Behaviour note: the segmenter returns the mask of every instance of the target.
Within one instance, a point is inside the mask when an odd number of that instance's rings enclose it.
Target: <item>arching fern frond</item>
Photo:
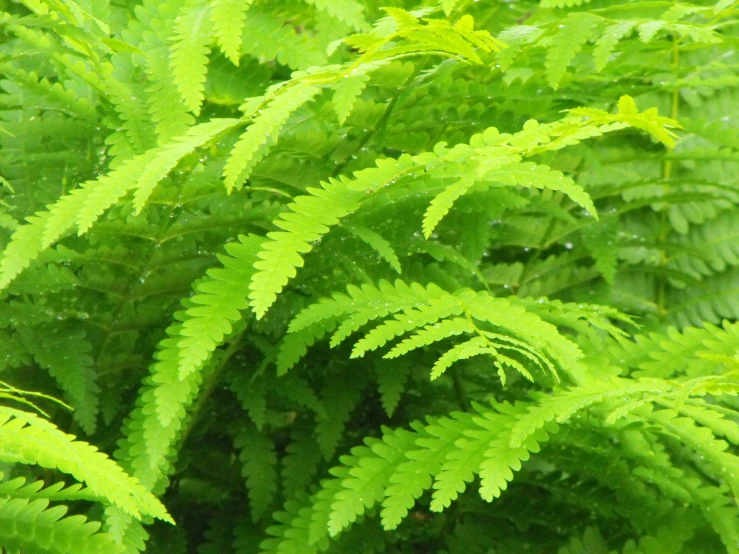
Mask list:
[[[480,353],[490,354],[498,364],[509,366],[531,377],[522,363],[514,360],[517,355],[522,355],[525,362],[556,373],[556,366],[566,370],[572,369],[581,355],[578,347],[558,333],[554,327],[506,300],[467,290],[450,295],[434,285],[426,288],[414,283],[408,285],[399,280],[393,285],[382,281],[377,288],[365,285],[360,288],[349,286],[348,295],[334,294],[333,299],[324,299],[300,312],[289,326],[289,333],[298,333],[309,328],[327,329],[327,321],[339,326],[331,338],[331,345],[336,346],[362,327],[378,319],[386,320],[356,341],[352,353],[352,358],[363,357],[366,352],[378,349],[396,339],[401,339],[385,354],[385,358],[395,358],[418,348],[459,335],[473,335],[472,340],[449,350],[439,359],[433,370],[434,378],[455,361]],[[499,329],[498,333],[487,328],[486,324]],[[295,344],[288,343],[282,347],[296,348]]]
[[[339,180],[332,179],[320,188],[307,190],[311,195],[297,197],[274,224],[285,231],[269,233],[261,251],[258,255],[261,259],[251,283],[250,303],[258,318],[263,316],[290,279],[296,275],[296,268],[303,266],[303,256],[312,250],[312,243],[318,240],[342,219],[361,207],[362,202],[372,198],[372,193],[396,183],[404,177],[422,174],[424,179],[443,179],[462,171],[471,176],[442,193],[442,199],[432,203],[424,222],[424,231],[429,235],[456,197],[468,190],[470,179],[487,186],[497,183],[563,191],[574,201],[595,215],[595,209],[587,193],[570,178],[546,166],[522,161],[523,157],[549,150],[555,150],[629,126],[640,128],[652,134],[669,145],[674,144],[670,128],[679,126],[672,120],[658,115],[655,110],[637,112],[633,99],[625,95],[619,102],[619,111],[613,115],[601,110],[584,108],[570,110],[571,115],[555,123],[541,125],[534,121],[526,122],[523,130],[515,134],[501,134],[495,127],[473,136],[468,144],[459,144],[449,150],[442,142],[433,151],[414,156],[404,155],[395,160],[389,159],[377,160],[377,167],[356,172],[353,179],[344,176]]]
[[[572,424],[576,413],[588,409],[590,417],[605,418],[604,425],[614,425],[615,419],[606,416],[615,410],[623,416],[633,403],[634,395],[643,397],[641,408],[632,419],[648,421],[663,433],[679,437],[698,453],[708,458],[713,466],[734,486],[733,477],[726,472],[733,472],[739,458],[726,452],[726,443],[716,440],[708,428],[696,426],[692,419],[680,417],[671,409],[653,410],[651,403],[675,394],[702,395],[688,385],[680,392],[679,387],[668,381],[646,380],[639,386],[625,379],[621,387],[609,380],[587,382],[575,388],[536,397],[539,402],[515,404],[494,403],[491,409],[476,405],[473,413],[457,413],[448,418],[429,418],[428,424],[413,423],[413,431],[385,431],[382,440],[367,438],[365,446],[352,449],[352,455],[342,458],[342,466],[331,471],[334,478],[323,483],[322,490],[313,496],[310,508],[302,509],[298,517],[286,517],[281,527],[274,529],[275,534],[287,540],[303,526],[309,528],[308,545],[317,545],[328,535],[335,536],[376,505],[382,504],[383,527],[394,529],[424,491],[433,488],[431,510],[441,511],[459,496],[476,474],[481,478],[480,494],[487,502],[499,497],[521,465],[560,429],[556,422]],[[550,414],[538,419],[541,409]],[[546,402],[552,410],[543,407]]]
[[[156,184],[170,172],[182,158],[227,130],[237,125],[238,119],[214,119],[208,122],[193,127],[184,135],[163,146],[152,149],[125,162],[111,172],[96,180],[86,182],[48,207],[48,211],[41,211],[27,219],[28,223],[19,227],[13,234],[0,259],[0,289],[5,288],[42,251],[76,226],[80,234],[85,233],[102,214],[130,191],[135,190],[135,204],[138,210],[142,209]]]
[[[552,44],[548,49],[546,59],[547,79],[550,86],[556,90],[570,63],[588,40],[600,22],[598,18],[587,12],[576,12],[568,15],[559,26],[559,30],[552,40]]]
[[[74,439],[58,430],[54,425],[32,414],[8,408],[0,408],[0,458],[7,463],[33,464],[71,474],[79,481],[86,484],[90,492],[118,507],[127,513],[137,518],[147,515],[172,522],[162,504],[133,478],[124,473],[117,464],[88,444]]]

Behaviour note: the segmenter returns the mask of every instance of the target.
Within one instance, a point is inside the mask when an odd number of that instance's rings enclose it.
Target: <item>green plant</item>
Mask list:
[[[730,1],[496,0],[386,0],[143,0],[140,4],[102,0],[3,0],[0,67],[0,367],[8,384],[0,387],[0,550],[17,553],[116,552],[309,554],[313,552],[643,554],[739,553],[739,334],[738,139],[737,2]],[[79,482],[65,487],[57,470]]]

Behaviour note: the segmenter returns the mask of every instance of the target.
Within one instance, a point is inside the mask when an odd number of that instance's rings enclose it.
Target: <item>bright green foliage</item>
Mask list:
[[[11,553],[293,554],[438,552],[442,554],[739,554],[739,250],[737,1],[697,0],[692,2],[380,0],[24,0],[0,2],[0,368],[0,551]]]
[[[0,418],[0,459],[6,463],[35,464],[45,468],[54,469],[70,474],[79,481],[85,483],[95,498],[103,499],[137,518],[143,515],[148,515],[171,521],[169,516],[160,502],[147,491],[134,479],[125,474],[116,464],[89,444],[78,441],[60,431],[52,424],[32,414],[7,408],[3,408]]]

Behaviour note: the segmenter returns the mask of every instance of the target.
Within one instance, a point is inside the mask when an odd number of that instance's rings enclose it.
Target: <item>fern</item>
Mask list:
[[[256,521],[262,517],[272,500],[277,488],[277,475],[275,467],[277,460],[274,450],[274,446],[269,439],[254,432],[245,429],[237,437],[235,443],[236,447],[241,449],[240,459],[243,465],[242,474],[245,479],[249,495],[251,514],[252,520]]]
[[[40,499],[31,501],[18,498],[16,499],[0,499],[0,543],[10,551],[46,552],[64,554],[68,552],[93,553],[116,553],[123,552],[122,548],[114,542],[113,537],[107,534],[97,532],[100,523],[87,522],[85,517],[80,515],[64,517],[67,510],[61,506],[48,508],[48,501]]]
[[[354,179],[345,178],[325,183],[309,196],[300,197],[291,207],[291,216],[284,215],[274,224],[286,231],[270,233],[259,256],[263,260],[254,265],[258,270],[251,282],[251,305],[258,317],[262,317],[287,282],[303,264],[302,256],[312,249],[310,243],[317,240],[342,218],[359,209],[359,201],[366,197],[362,192],[374,193],[406,176],[425,170],[433,178],[435,170],[445,176],[444,165],[446,159],[458,163],[466,158],[475,169],[477,179],[496,181],[506,185],[519,185],[565,191],[579,204],[594,213],[595,209],[584,190],[560,173],[529,162],[519,162],[520,156],[544,150],[556,149],[625,125],[631,125],[648,131],[669,144],[673,144],[669,127],[677,124],[652,112],[640,114],[636,112],[632,99],[625,97],[620,101],[618,115],[612,115],[596,110],[580,109],[571,111],[575,119],[566,119],[558,124],[540,126],[535,122],[529,122],[521,133],[514,135],[500,135],[494,127],[471,139],[470,146],[462,145],[450,150],[440,144],[434,153],[401,157],[396,160],[378,160],[376,169],[367,169],[354,175]],[[425,233],[430,232],[450,201],[444,198],[433,205],[425,220]],[[621,125],[608,125],[620,121]]]
[[[50,423],[32,414],[4,407],[2,411],[3,446],[2,459],[6,462],[34,464],[68,473],[87,485],[89,490],[97,496],[106,500],[133,516],[150,515],[168,521],[172,520],[159,501],[139,485],[136,480],[128,476],[113,462],[90,445],[73,439],[60,431]]]
[[[130,190],[135,189],[135,201],[141,210],[157,183],[169,173],[181,159],[193,149],[207,142],[217,135],[234,126],[237,120],[226,119],[212,121],[193,128],[184,136],[163,147],[151,150],[127,161],[115,170],[95,181],[89,181],[61,198],[46,211],[39,212],[28,219],[28,224],[20,227],[15,232],[0,261],[0,287],[5,287],[46,247],[58,240],[73,227],[77,227],[80,233],[86,232],[105,210],[112,206]],[[69,218],[70,214],[75,214],[75,219]]]
[[[557,89],[571,61],[583,47],[590,37],[598,24],[598,20],[594,18],[588,13],[573,13],[563,20],[560,30],[552,39],[552,46],[547,50],[546,66],[548,83],[553,89]]]
[[[142,0],[139,4],[91,0],[27,0],[1,3],[0,156],[0,438],[0,550],[11,552],[246,553],[441,551],[450,554],[497,552],[739,554],[737,379],[739,343],[736,239],[739,101],[734,2],[680,3],[559,0],[401,2],[304,0]]]
[[[241,36],[247,12],[252,2],[251,0],[220,0],[212,4],[210,15],[213,27],[213,33],[217,40],[224,55],[228,57],[235,65],[239,65],[241,46]]]
[[[295,86],[282,92],[270,102],[241,136],[236,144],[224,169],[225,184],[229,191],[241,185],[244,180],[248,178],[253,168],[263,157],[270,142],[275,139],[291,114],[302,105],[309,101],[319,92],[318,88],[309,86],[305,87]]]
[[[252,267],[262,240],[257,236],[241,237],[239,243],[228,245],[227,254],[219,257],[225,268],[211,270],[207,278],[196,285],[197,294],[191,300],[193,306],[186,311],[186,318],[179,333],[182,338],[178,341],[179,373],[183,377],[200,368],[214,350],[232,330],[232,322],[242,319],[239,311],[248,308],[246,301],[248,294],[246,284],[254,271]]]
[[[210,7],[194,7],[186,10],[176,19],[174,42],[171,48],[170,62],[175,82],[188,109],[198,115],[204,97],[203,93],[207,61],[207,57],[210,52],[209,44],[212,39],[212,30],[209,23],[210,13]]]

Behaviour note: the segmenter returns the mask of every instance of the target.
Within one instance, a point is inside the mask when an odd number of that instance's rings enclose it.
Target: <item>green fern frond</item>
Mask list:
[[[548,49],[546,59],[547,80],[550,86],[556,90],[559,86],[568,66],[590,38],[601,22],[598,18],[587,12],[576,12],[568,15],[559,26],[559,31],[552,39],[552,43]]]
[[[58,240],[76,225],[81,235],[86,232],[104,211],[116,203],[132,189],[136,191],[134,201],[138,210],[142,209],[156,184],[170,172],[184,156],[207,143],[215,137],[238,124],[237,119],[215,119],[191,128],[186,134],[161,147],[155,148],[124,162],[114,170],[94,181],[88,181],[61,198],[45,210],[27,218],[28,223],[19,227],[14,233],[0,260],[0,289],[5,288],[42,250]]]
[[[432,152],[377,161],[377,167],[356,172],[353,179],[330,180],[319,189],[308,189],[310,195],[298,197],[289,207],[291,211],[284,214],[273,223],[285,231],[269,233],[259,257],[263,260],[254,265],[258,269],[251,283],[251,306],[259,319],[263,316],[290,279],[296,275],[296,268],[303,266],[303,256],[312,250],[314,243],[342,218],[361,208],[360,202],[381,188],[395,183],[402,178],[425,170],[426,178],[448,178],[448,168],[466,164],[475,181],[543,188],[565,192],[574,201],[595,214],[595,209],[588,194],[570,178],[546,166],[520,161],[522,157],[548,150],[554,150],[631,125],[649,132],[670,145],[674,145],[670,128],[679,126],[673,120],[659,116],[655,110],[637,111],[632,98],[624,96],[620,101],[618,114],[609,114],[600,110],[583,108],[570,110],[571,115],[558,122],[542,125],[534,121],[527,122],[522,131],[513,135],[501,134],[494,127],[473,136],[469,145],[459,144],[450,150],[442,143]],[[429,233],[457,194],[462,194],[466,188],[466,179],[459,190],[454,189],[431,207],[425,219],[425,232]],[[258,147],[250,142],[249,152]]]
[[[511,431],[510,440],[510,447],[515,448],[523,444],[528,437],[549,422],[554,421],[561,423],[565,422],[577,412],[592,405],[613,397],[626,401],[633,395],[640,395],[644,393],[650,393],[667,394],[673,391],[673,386],[665,382],[660,383],[647,381],[641,382],[635,382],[615,379],[599,381],[594,380],[588,381],[578,387],[548,397],[542,396],[535,405],[529,408],[526,414],[520,417]]]
[[[696,286],[692,286],[680,291],[682,293],[672,303],[669,316],[672,323],[682,327],[707,323],[719,324],[724,319],[734,320],[739,312],[739,269],[732,268],[727,271],[704,279]]]
[[[147,165],[134,185],[134,208],[137,213],[144,207],[154,188],[185,156],[201,147],[221,134],[234,127],[239,121],[234,119],[220,119],[214,118],[208,122],[194,126],[184,136],[173,139],[171,143],[157,148],[152,153],[153,161]],[[87,229],[90,223],[80,221],[80,229]]]
[[[448,186],[438,195],[432,200],[424,215],[422,228],[424,236],[428,239],[438,224],[449,211],[452,207],[454,201],[467,192],[467,191],[475,182],[473,178],[464,178]]]
[[[245,18],[253,0],[217,0],[212,3],[210,16],[214,35],[224,55],[229,58],[234,65],[238,66],[241,55],[242,32]]]
[[[242,42],[242,51],[255,57],[271,61],[274,60],[295,70],[305,70],[311,67],[324,65],[327,61],[325,54],[318,46],[306,33],[297,33],[290,23],[278,15],[257,4],[252,6],[249,10],[249,23],[243,27]]]
[[[671,409],[655,410],[643,417],[650,422],[660,427],[664,433],[678,438],[685,444],[706,459],[716,473],[731,488],[735,497],[739,492],[739,457],[727,451],[728,445],[725,441],[717,440],[709,428],[697,426],[694,420],[688,417],[680,417],[679,413]]]
[[[91,445],[74,439],[58,430],[54,425],[32,414],[8,408],[0,408],[0,428],[2,432],[0,454],[0,458],[7,463],[33,464],[71,474],[79,481],[85,483],[90,491],[135,517],[149,515],[167,521],[172,521],[162,504],[133,478],[124,473],[121,468]]]
[[[144,2],[136,12],[140,24],[143,28],[139,31],[132,21],[131,26],[140,37],[140,49],[146,53],[146,69],[148,77],[148,85],[146,92],[152,121],[159,145],[167,144],[171,139],[184,134],[194,123],[194,119],[181,97],[170,68],[170,44],[169,39],[173,33],[174,22],[183,2],[154,3]]]
[[[170,56],[170,65],[176,85],[188,109],[198,116],[204,97],[204,84],[213,31],[211,20],[211,5],[186,8],[177,19],[175,23]]]
[[[284,497],[289,498],[295,497],[300,493],[306,491],[317,471],[322,458],[321,452],[311,431],[299,425],[291,434],[291,442],[285,447],[285,454],[282,459],[282,465],[281,480]]]
[[[275,468],[277,461],[274,443],[267,437],[259,433],[252,428],[246,428],[241,431],[235,440],[235,446],[241,451],[239,458],[242,464],[242,475],[246,481],[252,521],[257,521],[262,517],[274,498],[277,488],[277,472]]]
[[[369,26],[364,16],[364,6],[355,0],[344,0],[340,2],[336,2],[331,0],[303,0],[313,5],[318,9],[326,12],[335,19],[345,24],[352,29],[359,31],[367,30]]]
[[[61,482],[45,487],[43,481],[37,481],[26,483],[25,477],[17,477],[13,479],[0,482],[0,495],[12,498],[46,499],[52,501],[59,501],[82,500],[95,501],[97,498],[95,494],[90,492],[80,484],[77,484],[67,487]]]
[[[355,236],[371,247],[374,250],[398,273],[402,272],[399,259],[391,244],[379,234],[364,226],[356,224],[343,224],[342,227],[346,229]]]
[[[647,132],[670,148],[674,147],[677,136],[669,129],[676,128],[682,128],[675,120],[658,115],[656,108],[651,108],[642,112],[639,111],[632,97],[623,95],[619,100],[617,113],[612,115],[597,109],[579,108],[568,110],[571,115],[591,118],[597,124],[608,124],[616,122],[621,122]]]
[[[392,340],[402,337],[386,354],[385,358],[395,358],[418,348],[462,334],[477,335],[476,340],[454,348],[439,359],[432,372],[434,378],[456,360],[484,352],[492,355],[498,364],[509,365],[530,378],[529,372],[518,362],[505,355],[504,350],[514,351],[543,368],[556,374],[555,365],[572,371],[581,353],[577,347],[558,333],[554,327],[506,300],[467,290],[449,294],[434,286],[426,288],[414,283],[409,286],[398,280],[393,286],[381,281],[377,289],[366,284],[361,288],[349,287],[348,296],[337,294],[330,300],[324,299],[300,312],[289,326],[288,333],[295,333],[329,320],[340,323],[331,340],[331,347],[336,346],[351,334],[376,319],[389,318],[356,341],[351,358],[363,357],[367,351],[376,350]],[[486,323],[504,330],[503,335],[484,329]]]
[[[635,26],[635,22],[627,20],[614,23],[605,28],[601,36],[595,43],[593,54],[594,63],[597,71],[602,71],[604,67],[608,64],[617,44],[631,33]]]
[[[9,499],[0,497],[0,546],[9,552],[33,552],[53,554],[115,554],[124,552],[123,547],[115,542],[113,535],[97,532],[101,525],[96,522],[88,522],[83,515],[65,516],[67,508],[63,506],[49,507],[49,501],[43,499],[31,500],[20,498]]]
[[[616,218],[608,218],[597,225],[586,227],[583,232],[583,239],[584,245],[591,253],[595,261],[597,268],[607,283],[613,284],[617,267],[618,257],[618,249],[617,245],[618,231],[618,223]]]
[[[389,417],[392,417],[399,404],[402,393],[410,372],[411,368],[408,363],[390,363],[378,361],[375,368],[378,387],[383,408]]]
[[[99,407],[99,388],[93,368],[92,346],[87,339],[84,329],[71,329],[67,326],[58,326],[50,325],[44,329],[43,338],[34,353],[35,360],[57,380],[74,410],[73,414],[86,434],[94,434],[96,426]]]
[[[366,72],[358,72],[358,73],[346,76],[334,85],[335,90],[332,101],[340,125],[344,125],[347,119],[351,113],[356,100],[365,88],[370,79],[370,75]],[[376,66],[378,64],[371,64]]]
[[[318,417],[315,429],[316,433],[316,441],[322,454],[326,460],[330,460],[333,456],[341,438],[343,432],[351,414],[356,408],[361,398],[360,394],[366,383],[366,375],[357,375],[350,378],[345,377],[340,379],[335,377],[329,380],[322,391],[322,396],[325,413]]]
[[[178,341],[180,377],[184,377],[199,369],[232,330],[232,322],[242,320],[240,311],[248,308],[249,281],[254,272],[254,263],[259,259],[255,256],[264,240],[260,237],[252,235],[248,237],[240,236],[239,241],[225,245],[227,255],[218,256],[224,267],[208,270],[207,277],[194,286],[197,293],[189,301],[194,305],[185,312],[187,318],[183,321],[179,334],[182,338]]]
[[[457,497],[478,472],[483,478],[481,494],[490,500],[498,496],[520,467],[521,461],[528,459],[529,451],[539,451],[538,441],[547,441],[548,435],[543,430],[519,449],[510,449],[507,444],[509,430],[522,408],[501,404],[492,409],[478,407],[474,414],[458,413],[449,418],[429,419],[429,425],[413,424],[414,432],[386,430],[382,440],[366,439],[366,447],[353,448],[352,455],[341,459],[344,466],[331,470],[335,478],[324,483],[322,490],[313,497],[310,510],[305,510],[287,526],[293,533],[283,531],[286,541],[308,519],[311,532],[306,545],[318,544],[327,533],[334,537],[375,505],[383,503],[383,527],[393,529],[421,494],[433,486],[432,510],[439,511]]]
[[[282,90],[261,110],[233,148],[224,170],[225,185],[229,192],[238,187],[249,177],[254,167],[266,154],[270,146],[275,143],[280,132],[292,113],[315,97],[320,91],[318,87],[296,85]]]
[[[342,218],[356,210],[360,199],[366,194],[366,190],[375,190],[416,168],[409,157],[399,160],[378,160],[376,169],[363,170],[355,174],[355,179],[331,180],[318,189],[308,189],[310,196],[298,196],[289,207],[291,211],[283,214],[274,224],[284,231],[267,233],[268,241],[264,243],[262,250],[258,255],[261,260],[255,264],[256,272],[250,284],[250,303],[258,318],[263,316],[290,279],[296,275],[296,269],[304,264],[302,255],[311,251],[314,243]]]
[[[615,324],[630,328],[638,327],[632,317],[609,306],[593,305],[582,303],[565,303],[559,300],[544,298],[523,298],[514,296],[507,299],[512,303],[521,304],[528,311],[534,313],[546,321],[560,328],[570,328],[583,335],[591,335],[592,330],[604,331],[613,338],[620,342],[629,337],[629,333]]]
[[[193,372],[184,379],[179,379],[179,350],[177,346],[179,338],[180,325],[172,325],[167,330],[168,337],[158,343],[159,350],[154,356],[157,361],[150,368],[150,375],[145,379],[138,396],[137,404],[124,425],[125,439],[119,443],[116,457],[120,460],[125,460],[131,472],[147,489],[152,490],[166,477],[171,468],[168,456],[180,433],[187,408],[199,391],[202,380],[202,372]]]

